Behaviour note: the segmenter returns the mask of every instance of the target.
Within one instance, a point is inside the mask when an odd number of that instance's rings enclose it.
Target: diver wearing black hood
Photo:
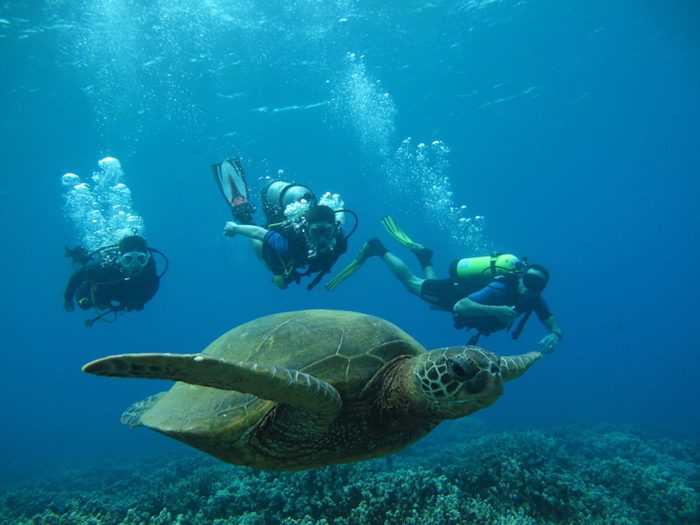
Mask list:
[[[142,310],[146,302],[152,299],[158,291],[160,279],[167,269],[167,258],[159,251],[148,247],[146,240],[137,234],[123,237],[118,245],[112,245],[101,248],[89,255],[83,248],[67,249],[65,254],[82,265],[70,277],[64,293],[64,306],[67,311],[74,311],[74,298],[80,309],[85,310],[92,308],[102,312],[96,319],[85,322],[89,327],[98,319],[103,319],[106,314]],[[165,261],[165,270],[159,275],[153,254],[161,255]]]

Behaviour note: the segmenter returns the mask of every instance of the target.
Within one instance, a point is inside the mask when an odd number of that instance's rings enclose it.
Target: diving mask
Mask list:
[[[546,283],[542,276],[534,273],[525,273],[522,277],[522,281],[525,288],[531,292],[538,293],[545,289]]]
[[[139,251],[129,251],[120,255],[119,262],[122,268],[131,272],[143,269],[147,264],[150,259],[150,253]]]
[[[307,229],[308,240],[315,244],[328,244],[333,240],[336,235],[336,227],[334,224],[326,222],[322,222],[318,223],[311,223]]]

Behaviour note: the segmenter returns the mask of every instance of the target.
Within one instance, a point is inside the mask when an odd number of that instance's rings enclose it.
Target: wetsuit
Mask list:
[[[538,294],[534,296],[518,293],[518,279],[503,279],[494,281],[482,289],[467,296],[471,300],[482,305],[497,306],[514,306],[518,316],[534,311],[541,322],[552,316],[552,314],[543,298]],[[467,317],[455,314],[455,327],[475,328],[482,334],[487,335],[495,331],[509,328],[510,324],[507,324],[492,316],[476,317]]]
[[[122,272],[114,255],[113,262],[109,262],[111,258],[106,260],[92,260],[72,274],[64,293],[64,302],[72,303],[74,296],[78,303],[80,308],[85,310],[94,307],[102,310],[111,308],[122,311],[142,310],[146,302],[153,298],[159,287],[159,279],[154,258],[150,257],[148,263],[138,274],[128,277]]]
[[[498,306],[514,306],[519,316],[533,310],[541,321],[552,315],[544,299],[539,295],[534,297],[520,294],[518,290],[518,280],[514,278],[499,278],[492,281],[482,288],[475,290],[473,283],[466,283],[454,278],[445,279],[426,279],[421,286],[420,297],[438,309],[452,312],[456,303],[465,297],[483,305]],[[454,313],[455,327],[460,328],[475,328],[485,335],[509,327],[494,317],[489,316],[469,318]]]
[[[262,254],[263,259],[274,275],[280,279],[285,286],[293,282],[300,282],[301,277],[320,272],[328,272],[337,260],[347,249],[347,240],[340,227],[335,238],[335,245],[331,250],[309,257],[309,247],[307,243],[305,233],[293,231],[289,228],[281,230],[269,230],[263,239]]]

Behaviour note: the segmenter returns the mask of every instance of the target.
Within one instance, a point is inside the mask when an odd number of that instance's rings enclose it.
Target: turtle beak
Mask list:
[[[517,378],[524,374],[533,363],[542,357],[541,352],[528,352],[530,353],[512,356],[505,356],[501,357],[500,370],[501,376],[504,382],[506,382]]]

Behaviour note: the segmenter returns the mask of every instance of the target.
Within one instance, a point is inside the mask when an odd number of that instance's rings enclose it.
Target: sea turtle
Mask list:
[[[378,457],[394,453],[430,433],[442,420],[462,417],[493,404],[502,393],[503,383],[519,376],[542,355],[537,352],[503,358],[476,346],[456,346],[429,351],[398,327],[380,318],[356,312],[329,310],[307,310],[269,315],[239,326],[216,339],[202,353],[188,355],[161,353],[114,355],[85,364],[83,371],[102,376],[179,380],[170,390],[133,404],[122,416],[122,422],[130,426],[146,426],[228,462],[268,470],[299,470]]]

